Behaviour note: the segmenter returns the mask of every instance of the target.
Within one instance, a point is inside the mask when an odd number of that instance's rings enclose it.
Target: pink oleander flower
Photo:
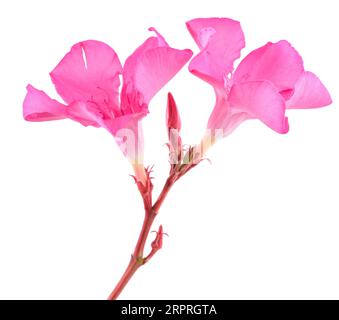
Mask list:
[[[123,68],[115,51],[105,43],[92,40],[85,41],[75,44],[50,74],[56,90],[63,99],[65,104],[52,99],[42,91],[38,90],[31,85],[27,85],[27,93],[23,105],[23,114],[25,119],[29,121],[45,121],[69,118],[78,122],[85,126],[102,127],[109,131],[115,138],[125,155],[133,164],[137,177],[144,180],[144,172],[142,163],[143,145],[142,131],[138,127],[139,122],[148,112],[148,106],[151,99],[184,65],[192,56],[191,50],[179,50],[170,47],[163,38],[154,28],[149,28],[158,36],[149,38],[129,56]],[[120,77],[121,73],[123,82],[122,88],[119,95]]]
[[[207,128],[212,132],[212,136],[220,135],[217,129],[222,129],[222,136],[229,134],[242,122],[248,119],[258,119],[278,133],[288,133],[288,121],[285,115],[286,109],[297,109],[322,107],[331,104],[331,98],[327,90],[316,75],[304,70],[302,58],[298,53],[287,41],[283,40],[276,43],[268,43],[262,47],[255,50],[242,60],[237,68],[233,73],[233,62],[240,57],[240,51],[245,45],[244,35],[239,22],[224,18],[199,18],[187,22],[188,29],[201,51],[191,61],[189,65],[190,72],[212,85],[216,95],[216,104],[208,122]]]

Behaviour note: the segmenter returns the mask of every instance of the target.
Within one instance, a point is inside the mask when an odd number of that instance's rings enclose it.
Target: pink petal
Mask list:
[[[216,101],[215,106],[210,116],[207,126],[208,129],[213,130],[223,129],[226,128],[229,119],[231,115],[230,114],[231,111],[230,106],[228,100],[228,95],[226,90],[217,90],[215,91],[216,97]]]
[[[191,50],[179,50],[168,47],[160,47],[153,50],[148,51],[140,58],[135,75],[135,86],[143,95],[146,103],[148,103],[155,94],[176,75],[176,74],[187,62],[191,58],[192,54]]]
[[[295,86],[295,90],[294,94],[291,99],[287,100],[287,108],[293,109],[304,108],[316,108],[326,106],[332,103],[332,101],[329,93],[318,77],[314,74],[310,72],[304,72],[299,78]]]
[[[249,81],[269,81],[275,85],[279,91],[287,98],[293,93],[294,87],[298,79],[303,72],[303,63],[302,59],[296,50],[286,41],[282,40],[277,43],[268,43],[264,46],[253,51],[246,57],[242,61],[239,65],[234,74],[234,83],[239,83]]]
[[[140,59],[147,51],[155,49],[159,47],[167,47],[168,45],[162,36],[154,29],[150,28],[149,30],[156,32],[157,37],[150,37],[140,46],[126,59],[123,70],[123,85],[121,95],[121,109],[124,114],[138,112],[143,109],[147,109],[147,104],[139,88],[136,87],[135,82],[136,72]]]
[[[69,104],[76,101],[82,101],[84,102],[91,101],[106,109],[107,114],[113,110],[119,113],[118,102],[118,89],[120,84],[119,75],[123,71],[120,62],[114,50],[104,43],[98,41],[88,40],[74,45],[57,66],[50,74],[53,81],[58,92],[65,102]]]
[[[123,130],[125,129],[132,130],[137,136],[139,121],[148,114],[146,113],[148,112],[139,112],[141,113],[136,113],[130,114],[112,119],[104,119],[102,122],[104,127],[110,132],[114,135],[116,135],[119,130]]]
[[[194,57],[189,66],[190,71],[197,76],[215,86],[223,87],[228,76],[233,70],[233,64],[236,59],[240,57],[240,51],[245,45],[244,35],[239,22],[230,19],[222,18],[198,18],[190,21],[186,23],[188,29],[201,51],[198,55]]]
[[[143,150],[144,146],[143,137],[143,132],[141,126],[141,119],[148,114],[144,112],[130,114],[113,119],[102,120],[102,127],[106,128],[110,133],[114,136],[117,143],[124,155],[133,163],[142,163]]]
[[[147,110],[147,106],[152,97],[185,65],[192,55],[191,50],[179,50],[169,47],[161,35],[157,32],[157,37],[152,37],[146,40],[126,61],[124,66],[123,77],[124,82],[121,95],[121,108],[124,114],[143,111]],[[156,31],[152,27],[151,30]]]
[[[257,81],[255,82],[246,82],[233,85],[229,95],[229,102],[231,107],[236,109],[239,112],[244,112],[248,114],[250,118],[255,118],[259,119],[269,127],[279,133],[288,133],[288,124],[287,119],[285,116],[285,102],[283,98],[272,84],[266,81]]]
[[[247,112],[241,110],[236,108],[232,108],[228,100],[228,95],[226,90],[216,90],[216,103],[214,108],[210,116],[207,127],[211,132],[212,135],[217,136],[226,136],[230,134],[240,123],[250,118]]]
[[[83,102],[74,102],[67,109],[67,115],[69,118],[78,122],[85,126],[91,126],[104,128],[113,135],[118,145],[126,157],[133,163],[137,162],[139,158],[138,157],[143,154],[143,135],[141,129],[139,129],[139,121],[148,113],[140,112],[114,118],[107,118],[94,106],[92,106]]]
[[[157,42],[157,46],[167,46],[167,47],[169,46],[165,39],[164,38],[154,27],[151,27],[147,30],[152,31],[156,34],[157,38],[156,37],[158,44]]]
[[[149,38],[141,45],[126,59],[123,70],[123,74],[124,84],[126,83],[133,82],[134,77],[136,72],[135,70],[138,64],[138,61],[143,54],[148,51],[159,47],[169,47],[167,43],[160,33],[159,34],[155,28],[149,28],[150,31],[152,31],[156,33],[156,37],[151,37]]]
[[[46,121],[64,119],[66,118],[66,106],[62,104],[57,101],[52,99],[42,91],[38,90],[29,84],[27,87],[27,93],[23,103],[23,115],[26,121]]]
[[[69,105],[66,109],[67,115],[67,117],[75,121],[76,121],[85,126],[103,127],[102,126],[102,120],[104,116],[103,115],[96,107],[92,106],[88,103],[83,102],[79,101],[81,102],[74,102]]]

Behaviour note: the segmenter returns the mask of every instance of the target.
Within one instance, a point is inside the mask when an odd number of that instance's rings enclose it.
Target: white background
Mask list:
[[[26,123],[22,117],[22,104],[25,94],[25,85],[29,83],[57,98],[48,74],[75,42],[88,39],[104,40],[117,51],[122,61],[149,36],[148,27],[156,27],[173,47],[197,49],[185,27],[185,21],[198,17],[225,16],[241,21],[247,44],[242,56],[268,41],[289,40],[303,56],[306,68],[316,73],[328,88],[334,101],[332,106],[325,109],[289,111],[290,133],[283,136],[276,134],[258,121],[244,123],[231,136],[217,144],[208,155],[213,164],[203,163],[175,186],[164,205],[156,222],[162,223],[169,236],[164,239],[164,247],[151,262],[139,271],[120,297],[128,299],[204,298],[236,299],[339,298],[339,198],[339,154],[338,150],[339,114],[336,101],[338,96],[338,25],[336,1],[211,1],[4,1],[0,2],[0,31],[1,35],[0,70],[0,299],[105,299],[124,270],[136,241],[143,215],[142,203],[130,176],[132,171],[110,135],[102,129],[86,128],[69,120],[44,123]],[[190,74],[185,66],[181,73],[157,95],[150,105],[151,115],[144,121],[146,144],[146,164],[154,164],[155,194],[159,192],[168,171],[164,118],[167,90],[173,91],[181,112],[183,124],[183,137],[186,143],[198,143],[215,99],[210,86]]]

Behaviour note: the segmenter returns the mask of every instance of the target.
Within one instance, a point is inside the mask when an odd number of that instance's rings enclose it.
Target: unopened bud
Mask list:
[[[168,97],[166,117],[168,134],[170,154],[170,164],[176,164],[181,161],[182,153],[182,144],[180,135],[181,125],[181,121],[177,106],[173,97],[171,93],[168,93]]]
[[[179,133],[181,129],[181,121],[180,116],[178,111],[177,106],[173,97],[171,93],[168,93],[167,109],[166,118],[168,131],[169,133],[171,129],[176,129]]]

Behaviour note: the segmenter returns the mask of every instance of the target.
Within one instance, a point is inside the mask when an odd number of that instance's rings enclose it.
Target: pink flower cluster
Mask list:
[[[124,153],[134,166],[137,176],[141,181],[145,178],[142,167],[143,143],[142,131],[138,125],[143,117],[149,113],[148,106],[153,96],[190,60],[192,53],[190,49],[180,50],[170,47],[164,39],[154,28],[150,28],[157,36],[149,38],[128,57],[123,68],[115,51],[106,44],[98,41],[90,40],[75,44],[50,74],[56,89],[64,103],[52,99],[43,92],[28,84],[23,107],[24,118],[29,121],[45,121],[69,118],[78,122],[85,126],[103,127],[113,135]],[[278,133],[286,133],[289,128],[285,110],[296,108],[316,108],[328,105],[332,102],[329,93],[316,75],[304,70],[302,58],[294,48],[285,40],[274,43],[269,43],[253,51],[242,60],[234,72],[233,62],[240,57],[240,51],[245,45],[244,35],[239,22],[224,18],[199,18],[187,22],[187,28],[201,51],[190,62],[189,71],[214,87],[217,101],[207,124],[207,133],[203,140],[207,144],[206,149],[219,137],[229,134],[242,122],[249,119],[258,119]],[[180,130],[180,119],[175,106],[168,115],[168,128]],[[122,87],[119,93],[121,74],[122,76]],[[175,104],[170,95],[171,105]],[[209,138],[212,142],[206,142]]]
[[[162,247],[164,231],[161,224],[151,245],[151,251],[145,255],[145,247],[153,223],[167,195],[175,183],[202,160],[207,149],[219,139],[229,134],[243,121],[257,118],[274,131],[284,134],[289,128],[285,110],[323,107],[331,103],[331,98],[327,90],[317,76],[310,72],[304,70],[302,59],[296,50],[285,40],[274,43],[270,42],[247,55],[234,71],[233,62],[240,57],[240,51],[245,45],[244,35],[239,22],[224,18],[193,19],[187,23],[187,28],[201,51],[189,62],[189,71],[211,85],[214,89],[216,97],[215,105],[207,124],[206,133],[198,146],[183,147],[180,133],[181,121],[178,109],[172,94],[168,93],[166,121],[167,121],[171,168],[164,186],[157,199],[153,199],[152,169],[144,167],[142,159],[143,153],[143,136],[140,124],[142,119],[149,113],[148,107],[152,98],[190,59],[193,53],[190,49],[180,50],[170,47],[161,35],[153,28],[156,36],[149,38],[130,55],[122,66],[115,51],[105,43],[92,40],[76,43],[50,74],[56,89],[64,102],[58,102],[29,84],[23,106],[24,118],[29,121],[44,121],[70,118],[86,126],[103,127],[112,134],[123,152],[132,164],[135,172],[135,181],[144,202],[145,215],[139,237],[127,268],[108,299],[112,300],[117,298],[137,270],[148,262]],[[123,85],[119,91],[121,76]]]

